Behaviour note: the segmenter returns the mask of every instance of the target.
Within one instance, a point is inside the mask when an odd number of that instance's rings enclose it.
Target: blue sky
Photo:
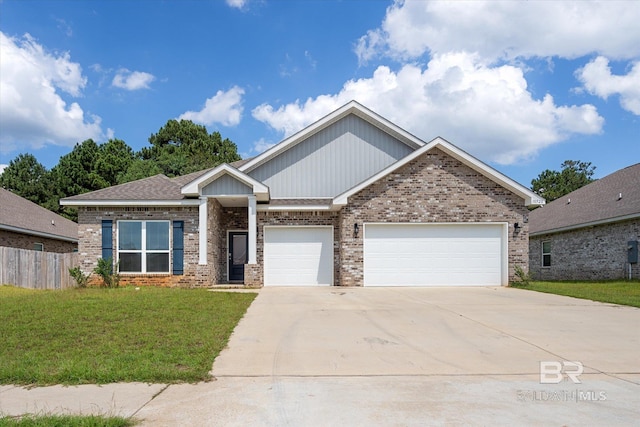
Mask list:
[[[253,156],[354,98],[425,141],[441,136],[526,186],[544,169],[558,169],[565,159],[588,161],[595,165],[598,178],[640,161],[640,1],[572,2],[550,1],[464,2],[333,0],[63,1],[5,0],[0,3],[0,165],[6,165],[20,153],[31,153],[49,169],[77,143],[91,137],[101,143],[113,137],[126,141],[135,151],[148,144],[148,137],[172,118],[188,118],[234,141],[243,157]]]

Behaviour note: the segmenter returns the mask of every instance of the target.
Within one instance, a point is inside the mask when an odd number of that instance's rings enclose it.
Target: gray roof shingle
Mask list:
[[[98,190],[91,192],[65,198],[64,200],[75,201],[130,201],[141,200],[145,201],[152,200],[181,200],[186,198],[181,192],[182,187],[210,171],[215,168],[210,168],[174,178],[169,178],[162,174]]]
[[[3,188],[0,188],[0,226],[7,226],[20,229],[29,232],[45,233],[54,236],[58,236],[66,240],[72,239],[77,241],[78,237],[78,224],[63,217],[36,204],[13,193]]]
[[[181,184],[161,174],[127,183],[114,186],[91,192],[65,198],[64,200],[75,201],[94,201],[117,200],[179,200],[185,198],[181,193]]]
[[[589,224],[594,222],[611,220],[632,215],[640,215],[640,163],[619,170],[551,202],[543,207],[532,211],[529,216],[529,233],[538,233],[549,232],[560,229],[579,227],[582,224]],[[621,193],[622,198],[618,198]]]

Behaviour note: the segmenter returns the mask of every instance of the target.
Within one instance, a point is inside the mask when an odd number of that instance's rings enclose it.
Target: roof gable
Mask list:
[[[340,108],[320,119],[261,154],[242,165],[238,169],[246,173],[250,172],[259,166],[271,160],[317,133],[349,115],[355,115],[401,142],[405,144],[412,149],[416,149],[424,145],[423,141],[396,125],[363,106],[355,101],[351,101]]]
[[[5,189],[0,188],[0,228],[23,233],[40,235],[61,240],[77,242],[78,238],[78,227],[76,223],[42,207]]]
[[[269,200],[269,188],[260,182],[234,168],[227,164],[223,164],[214,168],[203,174],[196,179],[188,183],[181,188],[181,193],[186,196],[197,197],[203,193],[203,189],[207,187],[211,191],[222,191],[221,196],[228,195],[247,194],[249,193],[241,191],[243,187],[249,188],[251,194],[255,194],[258,200]],[[219,180],[221,180],[219,186],[209,186]],[[214,196],[219,194],[206,194]]]
[[[489,179],[523,198],[526,206],[541,205],[545,203],[543,199],[527,188],[509,178],[462,150],[442,138],[438,137],[433,140],[421,148],[417,150],[373,176],[334,198],[333,205],[346,205],[349,197],[353,195],[372,184],[393,172],[415,159],[436,147]]]
[[[278,155],[248,171],[248,175],[270,187],[271,198],[331,198],[371,176],[412,152],[414,149],[356,115],[348,114],[296,144],[279,153]]]
[[[562,231],[635,217],[640,217],[640,163],[622,169],[589,184],[551,202],[542,209],[537,209],[530,214],[530,234],[539,234]]]

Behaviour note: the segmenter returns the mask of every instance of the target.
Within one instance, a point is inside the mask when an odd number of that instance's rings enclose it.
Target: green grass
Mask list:
[[[161,383],[194,382],[211,379],[209,373],[214,359],[225,346],[232,331],[255,297],[254,293],[227,293],[193,289],[129,288],[107,289],[76,289],[60,291],[35,291],[0,285],[0,384],[42,385],[57,384],[73,385],[90,383],[135,382]]]
[[[532,281],[526,286],[516,284],[511,286],[523,289],[568,296],[602,302],[626,305],[636,307],[640,307],[640,281],[614,281],[592,282],[554,282]]]
[[[136,425],[134,420],[121,417],[105,417],[94,415],[85,416],[67,415],[27,415],[20,417],[0,417],[0,427],[128,427]]]

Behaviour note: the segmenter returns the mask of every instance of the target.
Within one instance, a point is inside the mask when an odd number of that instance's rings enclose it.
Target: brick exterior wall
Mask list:
[[[199,265],[198,243],[198,226],[199,220],[198,207],[121,207],[105,208],[79,207],[78,212],[80,266],[84,273],[92,273],[102,255],[102,220],[114,220],[113,232],[114,256],[116,251],[117,220],[179,220],[184,221],[184,275],[160,274],[121,274],[121,285],[137,285],[205,287],[213,284],[215,271],[211,266],[211,262],[206,265]],[[100,283],[100,278],[92,274],[91,283],[96,284]],[[213,217],[212,211],[215,211],[215,204],[209,204],[209,216]],[[211,244],[208,255],[210,260],[215,256]]]
[[[78,246],[76,243],[48,238],[35,236],[6,230],[0,230],[0,246],[11,247],[21,249],[34,250],[34,243],[43,243],[45,252],[66,253],[73,252]]]
[[[211,284],[215,284],[222,283],[223,279],[223,275],[226,270],[221,267],[220,262],[221,258],[226,258],[226,253],[222,247],[222,242],[224,238],[225,232],[219,225],[222,221],[223,215],[223,208],[217,200],[208,198],[207,202],[208,236],[207,240],[208,244],[208,248],[207,263],[210,267],[211,271]]]
[[[353,235],[353,224],[358,223],[361,228],[364,222],[412,223],[463,222],[509,222],[508,244],[509,280],[514,278],[513,268],[516,264],[527,270],[528,258],[528,226],[522,219],[528,212],[523,199],[497,184],[438,149],[433,149],[382,179],[349,198],[348,204],[340,211],[340,251],[339,270],[340,284],[344,286],[363,286],[363,245],[362,232],[357,239]],[[513,226],[516,221],[522,226],[519,232],[515,234]]]
[[[633,240],[640,240],[640,220],[636,219],[628,221],[585,228],[553,234],[535,236],[530,238],[529,267],[533,277],[537,280],[603,280],[627,278],[629,265],[627,261],[627,242]],[[551,245],[551,267],[542,267],[542,241],[549,241]],[[640,264],[632,264],[632,278],[640,280]]]

